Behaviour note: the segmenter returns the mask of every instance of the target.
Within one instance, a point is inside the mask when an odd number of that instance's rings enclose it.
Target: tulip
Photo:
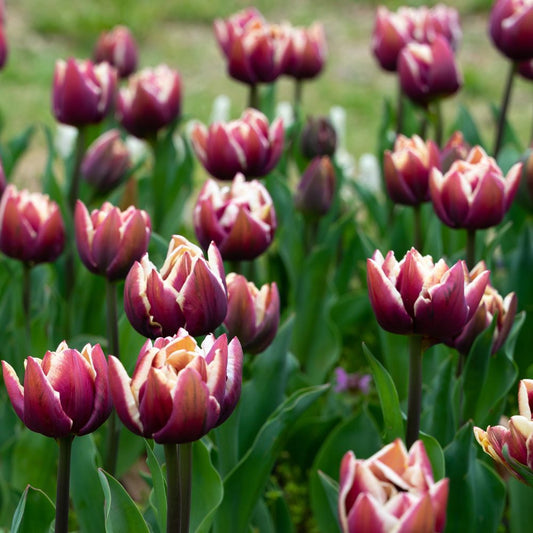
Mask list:
[[[264,176],[270,172],[276,165],[281,156],[284,144],[284,131],[281,119],[275,119],[270,126],[265,115],[254,109],[250,108],[244,111],[240,119],[226,123],[216,122],[208,127],[200,123],[194,125],[191,135],[191,142],[196,155],[206,170],[215,178],[225,180],[233,179],[237,173],[241,172],[247,178]]]
[[[438,148],[434,142],[430,140],[424,142],[418,135],[408,138],[400,134],[396,139],[393,152],[386,150],[384,156],[384,177],[388,193],[393,201],[400,204],[415,206],[430,199],[429,192],[429,176],[432,168],[440,168],[440,154]]]
[[[103,276],[112,281],[125,278],[134,262],[139,261],[147,251],[151,230],[150,217],[145,211],[137,209],[132,206],[123,211],[108,202],[104,203],[101,209],[96,209],[89,213],[85,205],[78,200],[76,206],[74,219],[76,243],[80,257],[85,266],[92,272]]]
[[[446,342],[446,344],[457,349],[462,354],[468,354],[476,338],[485,330],[490,326],[496,315],[496,325],[493,337],[491,352],[493,354],[497,352],[503,345],[509,334],[517,311],[517,298],[515,293],[511,292],[503,299],[499,292],[488,282],[485,290],[475,314],[465,326],[462,332],[457,336]],[[469,279],[473,280],[487,269],[484,261],[480,261],[476,266],[468,275]]]
[[[239,173],[235,177],[230,187],[226,185],[220,186],[213,180],[209,179],[202,188],[195,207],[193,216],[195,232],[198,239],[203,248],[207,249],[212,241],[216,244],[223,259],[237,261],[254,259],[263,253],[272,243],[277,224],[275,211],[272,199],[266,188],[256,180],[246,182],[243,175]]]
[[[287,62],[285,67],[284,74],[291,76],[299,80],[315,78],[322,71],[327,53],[326,39],[322,24],[314,23],[308,28],[291,27],[289,30],[289,45],[287,53]]]
[[[66,62],[60,59],[56,62],[53,81],[52,106],[55,117],[61,123],[77,127],[100,122],[106,115],[114,104],[117,79],[116,70],[107,63],[95,65],[90,61],[79,61],[70,57]]]
[[[160,65],[152,69],[146,68],[129,77],[127,86],[119,90],[117,102],[117,117],[123,127],[131,134],[140,138],[147,138],[155,136],[160,129],[169,125],[180,116],[181,108],[181,79],[179,73],[165,65]]]
[[[81,166],[81,171],[82,177],[98,191],[102,193],[108,192],[118,186],[130,168],[130,156],[126,144],[121,140],[119,130],[112,129],[107,131],[95,140],[85,154]]]
[[[499,224],[510,207],[519,186],[522,167],[521,163],[514,164],[505,178],[495,160],[487,155],[481,147],[476,146],[470,152],[465,161],[457,160],[444,175],[437,169],[433,170],[430,176],[430,193],[434,208],[439,218],[447,225],[454,228],[465,228],[469,230],[483,229]]]
[[[341,528],[344,533],[406,532],[427,533],[440,532],[444,530],[446,519],[446,511],[449,487],[449,482],[447,478],[434,482],[432,470],[423,442],[419,440],[414,443],[408,453],[401,439],[397,439],[366,460],[357,459],[352,451],[348,451],[341,461],[338,509]]]
[[[122,78],[127,77],[135,71],[137,67],[138,59],[137,45],[129,29],[124,26],[116,26],[111,31],[102,33],[97,42],[93,54],[95,62],[98,63],[106,61],[117,69],[118,75]]]
[[[427,11],[429,12],[425,22],[425,29],[426,41],[430,43],[434,41],[438,35],[442,35],[449,43],[453,50],[457,50],[462,34],[460,24],[458,11],[454,8],[442,4],[438,4]]]
[[[489,28],[489,32],[494,45],[505,55],[512,60],[516,60],[520,61],[524,60],[533,59],[533,4],[528,0],[496,0],[490,13]]]
[[[395,258],[393,252],[389,251],[385,258],[377,249],[372,258],[367,260],[367,279],[370,301],[378,322],[382,328],[393,333],[411,335],[419,335],[433,342],[441,342],[452,336],[459,334],[477,310],[489,279],[489,271],[483,271],[472,280],[466,278],[462,260],[449,268],[442,258],[435,264],[430,256],[422,256],[416,249],[412,248],[399,263]]]
[[[335,170],[328,156],[314,158],[308,165],[303,174],[297,188],[294,199],[296,208],[306,214],[314,216],[322,216],[328,212],[334,199],[336,184],[336,179]]]
[[[31,193],[26,190],[18,191],[14,185],[8,185],[4,192],[0,205],[0,250],[6,255],[24,262],[32,264],[54,261],[63,251],[65,240],[65,229],[59,206],[46,195],[39,193]]]
[[[337,142],[337,135],[334,126],[327,117],[319,116],[317,117],[309,117],[303,127],[300,137],[300,149],[303,155],[308,159],[312,159],[317,156],[327,156],[332,157],[335,153]]]
[[[440,154],[440,166],[443,173],[447,172],[455,160],[465,160],[470,152],[471,147],[465,140],[461,131],[455,131],[446,143]]]
[[[522,61],[518,63],[518,73],[524,78],[528,80],[533,80],[533,59],[529,59],[531,60]]]
[[[251,27],[265,24],[264,18],[258,10],[254,7],[249,7],[234,14],[226,19],[216,19],[214,22],[214,31],[218,43],[225,56],[229,54],[235,39]]]
[[[112,397],[118,416],[127,428],[135,434],[154,439],[157,443],[185,443],[197,440],[230,417],[240,397],[242,377],[242,349],[236,337],[229,344],[225,335],[215,338],[213,334],[208,335],[200,346],[183,328],[174,337],[158,338],[153,342],[148,339],[141,349],[133,375],[130,379],[120,361],[112,355],[109,359],[109,378]]]
[[[24,384],[22,386],[16,373],[9,363],[2,361],[3,377],[10,400],[17,415],[29,429],[50,437],[60,438],[72,435],[84,435],[94,431],[105,422],[112,410],[111,396],[108,387],[108,373],[107,362],[100,345],[86,345],[81,352],[70,348],[64,340],[55,351],[47,351],[42,360],[38,358],[28,357],[25,362]]]
[[[166,259],[160,271],[150,262],[147,253],[142,257],[140,262],[135,262],[125,280],[124,295],[124,306],[127,317],[134,328],[143,335],[150,338],[174,335],[180,327],[184,327],[193,335],[201,335],[211,332],[222,323],[227,311],[227,293],[223,263],[218,249],[214,243],[208,247],[208,261],[204,258],[202,250],[181,236],[175,235],[171,239]]]
[[[259,290],[253,282],[248,282],[244,276],[232,272],[227,275],[226,280],[228,291],[228,309],[224,324],[230,336],[238,338],[244,351],[253,354],[257,354],[265,350],[271,343],[275,337],[279,325],[280,309],[279,293],[276,283],[265,284]]]
[[[531,483],[531,478],[526,478],[523,474],[530,475],[533,468],[533,450],[532,446],[533,424],[532,414],[533,402],[533,379],[523,379],[519,382],[518,395],[518,402],[519,414],[511,417],[507,425],[488,426],[486,431],[478,427],[474,427],[474,432],[476,439],[486,453],[492,457],[497,463],[502,465],[515,477],[522,481]],[[503,454],[506,447],[507,457]]]

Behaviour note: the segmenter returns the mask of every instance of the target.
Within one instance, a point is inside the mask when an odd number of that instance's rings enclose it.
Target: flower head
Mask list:
[[[121,78],[125,78],[131,74],[136,70],[138,59],[137,45],[129,29],[125,26],[118,25],[108,32],[103,32],[98,39],[93,54],[95,62],[98,63],[106,61],[117,69],[118,74]]]
[[[288,30],[289,40],[289,45],[287,53],[287,59],[284,73],[297,79],[310,79],[316,77],[322,70],[326,59],[327,49],[325,34],[322,24],[318,23],[314,23],[309,28],[299,27],[292,27]]]

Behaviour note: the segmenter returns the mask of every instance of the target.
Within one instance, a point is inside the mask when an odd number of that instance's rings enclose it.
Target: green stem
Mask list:
[[[22,296],[22,302],[25,326],[26,333],[26,337],[25,341],[28,355],[31,353],[31,273],[32,265],[27,262],[23,262],[23,273]]]
[[[403,129],[404,111],[404,98],[402,90],[401,85],[398,80],[397,88],[398,86],[397,95],[396,130],[396,135],[401,134]]]
[[[76,202],[79,196],[79,190],[81,175],[81,165],[85,151],[85,142],[86,132],[84,127],[79,127],[76,141],[74,165],[73,167],[68,194],[68,204],[73,217]]]
[[[180,528],[179,533],[189,533],[190,514],[191,502],[192,470],[192,443],[178,444],[179,478],[179,497],[180,519]]]
[[[435,129],[435,141],[438,147],[441,148],[443,141],[443,130],[444,130],[442,113],[441,102],[437,99],[434,103]]]
[[[107,312],[108,334],[108,345],[111,354],[120,359],[119,350],[118,321],[116,286],[116,282],[106,279],[106,296]],[[114,410],[110,417],[107,438],[107,454],[105,462],[105,468],[111,475],[115,475],[118,456],[119,441],[120,433],[120,425]]]
[[[513,83],[518,66],[517,62],[513,61],[512,60],[502,98],[497,127],[497,130],[493,154],[496,159],[502,146],[504,132],[505,128],[506,118],[512,90]]]
[[[165,444],[164,449],[166,462],[167,480],[167,533],[189,533],[190,506],[191,498],[192,447],[192,443],[178,444]]]
[[[299,124],[301,120],[301,116],[303,88],[303,81],[299,79],[296,79],[294,85],[294,102],[293,106],[294,116],[294,120],[296,124]]]
[[[475,265],[476,261],[476,229],[467,229],[466,257],[466,263],[469,271],[473,269]]]
[[[69,501],[70,464],[72,442],[74,437],[70,435],[58,439],[59,451],[59,455],[57,475],[56,509],[55,528],[55,533],[68,533]]]
[[[248,107],[251,108],[259,109],[259,95],[258,88],[257,84],[251,84],[250,86],[248,103]]]
[[[413,205],[414,225],[414,244],[416,249],[422,254],[423,252],[423,237],[422,230],[421,209],[421,205],[419,204],[414,206]]]
[[[419,436],[422,395],[422,337],[419,335],[411,335],[409,341],[410,358],[409,375],[408,412],[407,418],[406,439],[406,444],[409,449]]]

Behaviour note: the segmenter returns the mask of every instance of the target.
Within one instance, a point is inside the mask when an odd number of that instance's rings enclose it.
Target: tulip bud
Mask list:
[[[306,214],[317,216],[322,216],[328,212],[334,199],[336,183],[336,179],[335,170],[328,156],[314,158],[309,164],[303,174],[297,188],[294,199],[296,209]]]
[[[150,220],[148,214],[131,206],[123,211],[108,202],[104,203],[101,209],[92,211],[90,215],[84,204],[79,199],[76,205],[74,218],[76,243],[80,257],[85,266],[92,272],[103,276],[112,281],[125,278],[134,262],[139,261],[147,251],[151,230]]]
[[[224,325],[228,331],[230,337],[238,337],[244,351],[253,354],[261,353],[269,346],[275,337],[279,325],[280,309],[279,293],[276,283],[266,284],[259,289],[252,282],[248,282],[244,276],[232,272],[227,275],[226,280],[228,292],[228,311],[224,321]]]
[[[269,126],[268,120],[264,114],[257,110],[251,108],[244,111],[240,119],[226,123],[216,122],[208,127],[200,123],[196,123],[191,134],[191,142],[196,155],[204,167],[213,177],[223,180],[232,180],[238,172],[242,173],[246,178],[259,177],[266,175],[276,166],[281,156],[284,144],[284,131],[281,119],[277,119]]]
[[[454,228],[463,228],[473,230],[487,228],[499,224],[510,207],[519,185],[522,168],[522,163],[514,164],[505,178],[495,160],[487,155],[480,146],[476,146],[470,152],[465,161],[457,160],[444,175],[437,169],[433,169],[430,178],[430,194],[436,214],[447,225]]]
[[[494,45],[505,55],[512,60],[524,61],[523,60],[533,59],[533,4],[528,0],[496,0],[490,13],[489,28],[489,32]]]
[[[424,142],[418,135],[408,138],[400,134],[395,141],[394,151],[386,150],[384,156],[384,175],[386,187],[390,197],[395,203],[414,206],[418,205],[429,200],[429,176],[432,168],[440,168],[440,156],[438,148],[434,142],[430,140]]]
[[[398,60],[398,71],[401,88],[405,95],[415,102],[421,105],[426,105],[433,100],[454,94],[462,86],[462,77],[458,69],[452,49],[443,36],[438,36],[432,44],[410,43],[401,50]]]
[[[204,258],[202,250],[181,236],[174,235],[171,240],[165,261],[159,273],[150,261],[146,253],[139,262],[135,262],[125,280],[124,295],[124,306],[127,317],[134,328],[143,335],[150,338],[174,335],[180,327],[184,327],[194,336],[206,334],[216,329],[223,321],[227,312],[227,293],[223,263],[218,249],[214,243],[208,247],[208,261]]]
[[[492,354],[496,353],[503,345],[509,334],[517,311],[517,298],[514,292],[509,293],[504,299],[494,287],[488,282],[479,305],[474,315],[466,325],[460,334],[446,342],[447,345],[455,348],[462,354],[468,354],[476,338],[490,326],[495,316],[497,316],[491,351]],[[484,261],[480,261],[472,270],[468,275],[470,282],[478,276],[487,269]]]
[[[288,47],[286,64],[284,73],[299,80],[304,79],[310,79],[315,77],[322,71],[327,53],[326,39],[322,24],[314,23],[308,28],[303,28],[291,27],[288,31],[289,44]]]
[[[130,158],[128,150],[125,144],[121,139],[119,130],[113,129],[107,131],[95,140],[88,149],[84,156],[81,166],[81,176],[98,191],[103,194],[107,193],[119,185],[130,168]]]
[[[442,258],[435,264],[430,256],[422,256],[416,249],[412,248],[399,263],[395,258],[393,252],[389,251],[385,258],[377,249],[372,258],[367,260],[367,279],[370,301],[378,322],[382,328],[393,333],[408,335],[413,334],[421,335],[432,342],[441,342],[460,333],[477,310],[489,279],[489,271],[484,271],[472,280],[467,279],[462,260],[449,268]]]
[[[79,61],[70,57],[66,62],[60,59],[56,62],[53,82],[52,105],[55,118],[61,123],[77,127],[100,122],[106,115],[114,104],[117,79],[116,70],[107,63],[102,63],[96,66],[90,61]]]
[[[160,65],[152,69],[144,69],[129,77],[127,86],[120,89],[117,101],[117,117],[123,127],[131,134],[140,138],[146,138],[156,135],[160,129],[169,125],[180,116],[181,108],[181,79],[179,73],[165,65]]]
[[[26,190],[18,191],[14,185],[8,185],[4,192],[0,205],[0,250],[7,256],[29,263],[52,262],[62,253],[65,241],[65,228],[59,206],[46,195],[39,193],[31,193]]]
[[[378,532],[387,533],[397,531],[424,533],[438,533],[444,530],[449,486],[449,480],[445,478],[435,483],[430,462],[422,441],[415,441],[408,453],[401,439],[397,439],[368,459],[357,459],[351,450],[346,453],[341,461],[338,505],[340,525],[343,533],[371,533]]]
[[[105,61],[117,69],[119,77],[126,78],[136,70],[138,59],[137,45],[129,29],[124,26],[117,26],[110,31],[102,33],[99,38],[96,44],[93,55],[96,63],[104,62]]]
[[[6,361],[2,361],[3,377],[10,400],[17,415],[29,429],[49,437],[60,438],[70,435],[84,435],[92,432],[102,425],[111,413],[112,407],[108,378],[108,370],[106,358],[98,344],[93,347],[87,343],[81,352],[71,348],[63,341],[55,351],[47,351],[42,360],[29,356],[25,361],[25,371],[23,387],[14,369]]]
[[[446,173],[450,168],[453,162],[457,160],[465,160],[470,152],[471,147],[465,140],[461,131],[455,131],[451,136],[440,153],[441,169],[443,173]]]
[[[174,337],[157,338],[153,343],[148,339],[141,350],[131,380],[118,358],[111,356],[109,363],[109,374],[112,397],[118,416],[127,428],[135,434],[150,438],[161,444],[177,444],[195,441],[207,434],[211,429],[220,425],[231,415],[240,397],[242,378],[242,349],[236,337],[228,344],[226,335],[215,338],[213,334],[208,335],[200,346],[184,329],[180,329]]]
[[[337,142],[337,136],[336,131],[332,123],[327,117],[318,116],[316,117],[309,117],[303,127],[300,138],[300,148],[303,155],[308,159],[312,159],[317,156],[327,156],[332,157],[335,153]]]
[[[204,249],[208,248],[211,242],[215,242],[224,260],[251,260],[262,254],[270,245],[273,239],[277,223],[273,202],[266,188],[256,180],[246,182],[242,174],[236,174],[230,188],[226,185],[220,186],[213,180],[208,180],[203,187],[198,198],[194,211],[194,224],[196,236]]]
[[[533,421],[532,417],[533,401],[533,379],[523,379],[519,382],[518,395],[518,402],[519,414],[511,417],[507,426],[500,425],[496,426],[488,426],[486,431],[474,426],[474,432],[476,439],[486,453],[499,464],[503,465],[510,473],[520,480],[526,482],[520,471],[524,469],[533,471],[533,453],[531,445],[531,435],[533,435]],[[503,453],[506,446],[508,458]]]

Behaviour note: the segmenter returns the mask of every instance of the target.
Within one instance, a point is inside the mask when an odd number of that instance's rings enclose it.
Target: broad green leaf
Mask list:
[[[52,526],[55,519],[55,506],[48,496],[40,490],[28,485],[22,494],[14,514],[11,526],[11,533],[47,533],[52,530]]]
[[[145,448],[147,456],[146,461],[151,474],[153,488],[150,500],[152,506],[158,523],[160,532],[162,533],[166,532],[167,509],[167,504],[165,482],[165,477],[153,450],[153,444],[149,440],[145,439]]]
[[[331,515],[335,518],[332,520],[330,516],[329,522],[331,526],[331,531],[340,532],[340,526],[338,520],[338,502],[339,484],[337,482],[322,471],[318,471],[318,477],[326,495],[326,499]],[[321,531],[325,531],[322,528]]]
[[[434,480],[437,481],[445,477],[445,463],[443,450],[438,441],[433,436],[420,432],[420,438],[424,444],[424,446],[432,466],[433,476]]]
[[[455,121],[451,127],[451,131],[459,131],[463,134],[465,141],[472,146],[479,145],[484,146],[477,126],[474,119],[468,109],[463,104],[459,104]]]
[[[363,350],[371,368],[380,401],[384,422],[384,441],[391,441],[398,437],[403,439],[405,436],[403,417],[399,402],[397,391],[391,376],[379,361],[374,356],[365,344],[363,344]]]
[[[511,533],[522,533],[529,530],[531,526],[531,503],[533,500],[533,486],[528,486],[511,475],[507,481],[509,504],[509,524]]]
[[[98,473],[105,498],[105,533],[149,533],[149,529],[135,503],[120,483],[110,475],[101,469],[99,469]]]
[[[273,466],[290,432],[295,421],[327,390],[329,386],[317,386],[297,391],[286,400],[271,416],[259,432],[253,445],[235,468],[224,480],[224,498],[215,517],[214,525],[216,533],[244,533],[247,529],[254,508],[264,489]]]

